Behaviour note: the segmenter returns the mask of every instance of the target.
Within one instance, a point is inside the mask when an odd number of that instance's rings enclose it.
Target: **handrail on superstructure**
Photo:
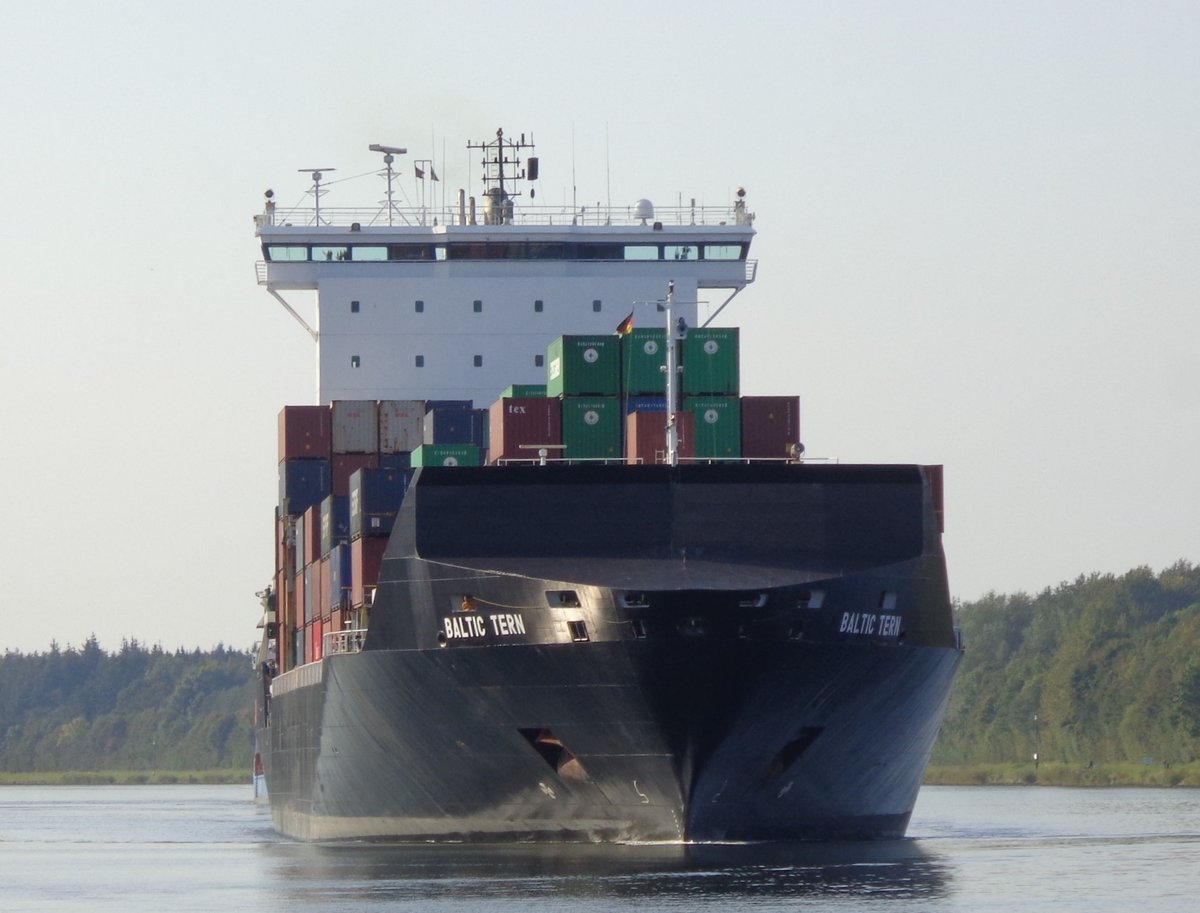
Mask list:
[[[753,215],[731,206],[663,207],[655,209],[652,218],[642,218],[633,207],[609,207],[597,205],[576,210],[560,206],[523,206],[515,209],[504,225],[573,225],[626,227],[643,225],[691,226],[752,225]],[[427,226],[475,224],[483,227],[482,217],[473,223],[454,208],[407,207],[393,206],[394,214],[406,225]],[[381,212],[378,208],[340,207],[322,206],[320,210],[320,227],[334,226],[387,227],[387,221],[380,221]],[[312,207],[297,206],[289,209],[271,209],[254,217],[258,229],[273,227],[301,227],[318,225],[316,209]]]
[[[351,654],[361,652],[365,641],[366,629],[345,629],[347,630],[326,633],[323,637],[323,655]]]

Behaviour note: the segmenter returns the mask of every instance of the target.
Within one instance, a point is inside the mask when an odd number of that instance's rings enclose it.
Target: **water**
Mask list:
[[[1028,787],[945,787],[924,789],[906,840],[872,844],[697,847],[686,860],[672,847],[510,847],[481,850],[459,847],[298,844],[274,835],[265,809],[249,802],[249,787],[0,787],[0,908],[9,913],[40,911],[227,913],[273,909],[297,913],[389,910],[590,913],[708,909],[734,912],[783,910],[975,913],[979,911],[1051,910],[1096,913],[1192,913],[1200,893],[1200,790],[1093,790]]]

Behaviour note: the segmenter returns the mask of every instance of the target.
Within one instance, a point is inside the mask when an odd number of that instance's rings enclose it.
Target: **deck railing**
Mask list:
[[[327,656],[331,655],[357,653],[362,651],[366,634],[366,629],[348,629],[342,631],[326,633],[323,638],[323,654]]]
[[[517,206],[500,224],[533,226],[542,225],[630,226],[660,224],[664,226],[751,225],[754,215],[731,206],[689,206],[655,207],[653,217],[641,218],[634,206],[612,207],[597,204],[573,209],[563,206]],[[464,220],[457,207],[390,207],[338,207],[321,206],[319,215],[320,225],[330,227],[358,225],[362,227],[426,226],[472,224],[469,209]],[[255,216],[258,227],[279,226],[305,227],[317,225],[317,212],[313,207],[278,208]],[[474,225],[486,225],[487,221],[482,210],[476,210]]]

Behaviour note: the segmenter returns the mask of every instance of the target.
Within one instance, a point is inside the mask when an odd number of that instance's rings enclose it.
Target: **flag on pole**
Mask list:
[[[623,337],[631,333],[634,327],[634,315],[632,312],[616,327],[616,334]]]
[[[436,182],[440,180],[436,174],[436,172],[433,167],[431,162],[430,167],[430,176],[432,181]]]
[[[415,176],[419,179],[424,179],[425,175],[423,170],[419,166],[414,165],[414,170]]]

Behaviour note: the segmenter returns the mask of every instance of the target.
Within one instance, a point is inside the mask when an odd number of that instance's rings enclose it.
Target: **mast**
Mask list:
[[[467,142],[467,150],[481,150],[484,154],[481,164],[483,169],[485,225],[512,224],[514,211],[513,198],[521,194],[515,191],[510,193],[506,185],[521,180],[535,181],[538,176],[538,158],[531,155],[522,167],[521,154],[522,150],[534,151],[532,135],[527,143],[523,133],[518,140],[505,139],[503,129],[496,130],[496,139],[489,142]],[[535,197],[535,190],[530,188],[530,198]]]
[[[658,306],[666,312],[666,384],[667,418],[666,437],[668,465],[677,466],[679,462],[677,414],[680,410],[679,397],[679,363],[677,347],[686,337],[688,329],[686,321],[682,316],[676,321],[673,317],[674,281],[669,281],[666,301]]]

